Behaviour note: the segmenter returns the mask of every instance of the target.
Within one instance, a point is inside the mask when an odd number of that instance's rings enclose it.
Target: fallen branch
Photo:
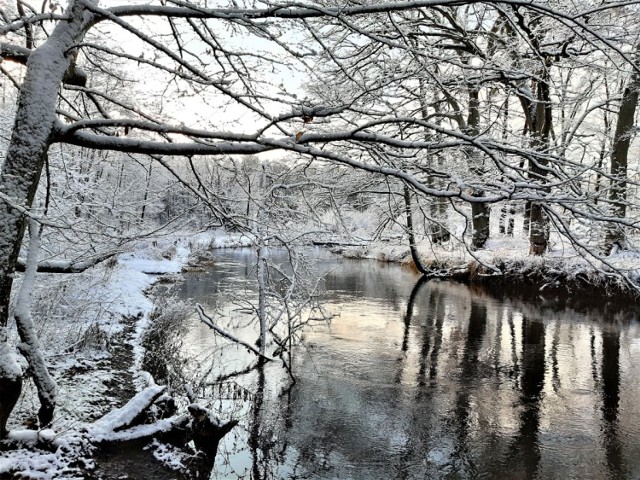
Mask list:
[[[106,434],[93,440],[97,442],[121,442],[137,440],[150,440],[154,438],[158,438],[165,441],[164,435],[170,434],[176,430],[186,430],[191,420],[189,416],[183,414],[164,419],[158,420],[151,424],[138,425],[124,430],[116,431]]]
[[[173,445],[178,448],[176,453],[182,457],[188,478],[209,478],[214,464],[220,440],[238,424],[237,420],[223,422],[211,411],[195,403],[188,406],[189,415],[175,415],[168,418],[155,419],[152,423],[139,423],[147,420],[145,413],[157,400],[162,398],[165,387],[153,385],[147,388],[132,398],[125,406],[106,415],[95,423],[88,432],[93,443],[106,450],[115,449],[116,452],[130,451],[134,449],[146,450],[148,443],[154,440]],[[191,440],[195,446],[195,452],[188,445]]]
[[[235,343],[239,344],[262,359],[269,361],[273,361],[273,359],[263,354],[261,354],[259,350],[250,344],[244,341],[225,331],[216,325],[214,323],[213,319],[205,313],[203,307],[200,305],[196,305],[196,310],[199,315],[200,320],[206,325],[220,335]]]
[[[118,409],[112,411],[99,419],[90,427],[89,432],[97,441],[101,441],[119,430],[125,429],[133,425],[138,418],[158,399],[167,388],[164,386],[153,385],[146,388],[137,394],[124,406]]]
[[[44,261],[38,262],[37,268],[37,272],[42,273],[80,273],[98,264],[99,263],[112,257],[120,252],[114,251],[100,255],[88,260],[76,261],[59,260],[57,261]],[[16,271],[21,272],[25,272],[26,262],[24,259],[18,259],[16,266]]]

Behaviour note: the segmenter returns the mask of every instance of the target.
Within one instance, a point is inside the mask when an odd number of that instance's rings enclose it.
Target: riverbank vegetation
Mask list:
[[[636,113],[640,80],[638,2],[486,2],[444,1],[274,3],[185,1],[125,2],[120,6],[88,0],[21,2],[0,7],[0,158],[0,438],[10,438],[8,425],[22,390],[24,372],[31,374],[40,401],[28,421],[42,430],[55,424],[60,397],[54,376],[86,368],[82,365],[58,366],[55,352],[103,346],[85,360],[98,367],[116,334],[104,326],[127,329],[122,317],[149,317],[151,309],[141,295],[151,281],[149,275],[181,270],[188,251],[240,244],[255,251],[257,303],[242,306],[254,312],[261,336],[253,349],[264,362],[274,358],[265,348],[275,341],[277,357],[290,371],[292,345],[309,318],[330,318],[317,301],[319,281],[302,249],[313,244],[334,247],[345,255],[407,262],[423,274],[502,285],[520,282],[539,291],[561,290],[605,296],[616,293],[631,301],[640,290]],[[268,252],[273,245],[287,250],[286,266],[270,262]],[[222,336],[234,337],[201,312],[203,322]],[[110,297],[98,294],[107,283]],[[130,394],[144,388],[133,382]],[[45,321],[58,326],[48,333]]]

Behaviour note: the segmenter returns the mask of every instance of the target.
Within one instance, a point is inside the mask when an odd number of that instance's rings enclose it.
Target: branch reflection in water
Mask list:
[[[366,261],[348,261],[318,251],[320,272],[328,272],[324,282],[324,306],[338,315],[329,326],[316,325],[304,331],[304,344],[296,349],[293,364],[298,383],[291,385],[285,371],[273,362],[228,378],[223,372],[256,364],[239,348],[216,341],[194,320],[184,342],[193,358],[210,354],[215,366],[208,365],[212,379],[225,378],[249,393],[240,400],[219,400],[230,389],[207,392],[216,400],[222,417],[234,412],[244,428],[237,428],[221,446],[214,476],[248,478],[575,478],[637,478],[640,474],[640,408],[635,400],[640,393],[640,331],[633,311],[603,305],[599,308],[576,305],[536,293],[531,301],[521,296],[493,295],[484,290],[446,281],[425,281],[398,266]],[[251,275],[250,256],[228,250],[219,254],[218,266],[184,285],[183,294],[203,303],[214,302],[210,292],[241,289],[246,299],[256,294],[249,283],[245,284],[245,270]],[[255,340],[256,330],[229,307],[228,321],[250,331],[246,338]]]

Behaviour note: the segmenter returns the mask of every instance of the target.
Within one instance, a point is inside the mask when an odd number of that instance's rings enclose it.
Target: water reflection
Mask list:
[[[475,476],[477,469],[471,456],[470,452],[473,447],[469,437],[470,431],[473,427],[472,418],[471,399],[476,397],[477,383],[480,379],[478,373],[480,349],[482,345],[486,329],[487,313],[485,306],[472,299],[467,332],[464,345],[464,351],[460,368],[460,381],[466,386],[458,391],[455,409],[456,427],[456,447],[452,456],[457,460],[457,468],[460,474],[466,476]]]
[[[504,467],[512,469],[514,478],[536,478],[541,457],[540,446],[538,439],[540,426],[540,413],[545,373],[545,330],[543,322],[523,317],[522,326],[522,369],[520,387],[520,394],[521,412],[519,416],[519,429],[510,448],[510,457]]]
[[[618,422],[620,391],[620,366],[619,362],[620,350],[620,331],[603,330],[602,335],[602,377],[601,390],[602,400],[603,440],[607,465],[609,469],[610,478],[623,478],[624,464],[622,446],[618,433]]]
[[[453,478],[541,478],[638,478],[640,474],[640,422],[639,387],[640,331],[630,311],[617,310],[613,322],[611,310],[575,310],[543,300],[534,303],[515,298],[501,298],[456,283],[420,280],[397,266],[368,262],[346,261],[326,255],[318,268],[327,275],[324,283],[327,307],[338,315],[330,327],[316,326],[305,333],[305,346],[297,349],[294,367],[299,381],[291,387],[279,365],[269,364],[229,379],[252,393],[241,400],[225,398],[221,390],[209,392],[222,415],[236,414],[244,426],[226,439],[213,478],[325,478],[330,479]],[[251,286],[244,286],[245,271],[251,273],[249,258],[230,252],[218,262],[222,269],[205,273],[210,291],[243,288],[251,295]],[[218,355],[212,375],[219,377],[230,364],[236,367],[244,352],[231,346]],[[192,355],[210,353],[211,338],[195,327],[186,339]],[[188,282],[183,291],[207,296],[206,289]]]

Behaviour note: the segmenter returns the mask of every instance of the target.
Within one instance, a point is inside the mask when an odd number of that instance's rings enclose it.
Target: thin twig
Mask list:
[[[267,356],[260,353],[260,351],[250,344],[221,329],[221,328],[214,324],[213,319],[205,313],[203,307],[199,304],[195,307],[201,321],[206,325],[217,333],[231,341],[240,345],[244,347],[252,353],[263,359],[267,361],[273,361],[273,358]]]

